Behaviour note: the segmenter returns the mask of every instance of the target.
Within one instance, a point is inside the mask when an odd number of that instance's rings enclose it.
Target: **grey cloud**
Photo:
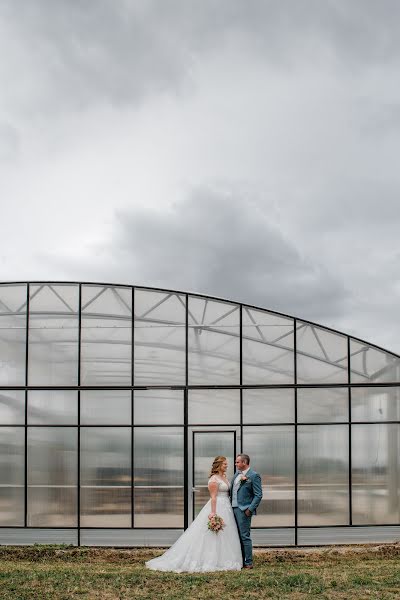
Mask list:
[[[26,111],[55,112],[68,108],[79,109],[98,102],[109,102],[121,104],[137,99],[150,92],[159,92],[178,83],[185,71],[187,59],[174,36],[168,32],[159,20],[150,18],[144,3],[122,3],[99,0],[94,3],[40,0],[33,3],[17,4],[10,2],[3,6],[2,19],[9,27],[10,35],[18,40],[20,47],[25,49],[12,77],[32,77],[32,89],[25,105],[23,98],[17,98]]]
[[[11,125],[7,123],[0,123],[0,168],[2,162],[7,163],[14,160],[18,157],[20,148],[20,140],[19,135],[16,129]]]
[[[234,193],[203,187],[194,190],[168,212],[156,212],[146,208],[117,212],[112,236],[104,244],[92,246],[90,255],[74,261],[67,257],[54,254],[40,257],[40,263],[51,272],[56,270],[59,278],[150,286],[202,293],[267,308],[332,327],[396,352],[400,352],[396,323],[400,290],[398,274],[400,253],[376,259],[367,252],[360,257],[358,245],[344,244],[348,255],[340,265],[336,247],[343,244],[342,238],[332,238],[332,255],[325,257],[323,244],[311,255],[306,256],[299,243],[290,239],[283,227],[276,224],[276,214],[267,201],[247,202]],[[320,230],[312,234],[321,241],[326,232],[321,223]],[[336,256],[332,267],[323,266]]]
[[[373,173],[367,173],[359,178],[345,176],[341,179],[332,180],[332,186],[326,186],[311,199],[310,206],[315,205],[303,216],[305,229],[315,230],[319,228],[323,234],[341,235],[351,235],[358,240],[360,235],[370,244],[371,248],[376,244],[386,244],[386,239],[382,239],[381,233],[385,230],[389,243],[392,243],[399,225],[399,195],[397,182],[387,181]]]
[[[399,0],[255,0],[250,3],[239,0],[73,0],[42,0],[28,1],[0,0],[0,108],[4,114],[0,131],[0,158],[5,166],[23,150],[21,164],[2,180],[13,205],[22,204],[34,193],[47,199],[46,208],[34,208],[36,222],[26,223],[26,231],[37,231],[36,243],[40,246],[46,227],[53,227],[54,198],[73,181],[70,209],[79,211],[72,195],[93,204],[93,218],[87,217],[87,235],[71,230],[71,249],[52,247],[52,256],[35,256],[31,267],[54,278],[125,282],[197,291],[256,304],[347,330],[354,326],[354,334],[395,348],[397,341],[398,264],[399,182],[397,165],[399,112],[397,75],[400,55]],[[101,220],[141,196],[146,203],[146,183],[136,181],[135,158],[142,150],[150,156],[141,163],[148,179],[159,177],[159,186],[148,198],[160,206],[153,211],[132,209],[116,212],[114,235],[102,246],[88,245],[103,234]],[[167,201],[156,194],[165,187],[169,196],[188,181],[195,190],[168,212],[161,212]],[[121,168],[98,151],[113,135],[117,128],[113,148],[121,151]],[[180,96],[170,112],[164,102],[165,91],[183,95],[193,92],[193,107]],[[99,114],[105,115],[98,140],[90,144],[87,139]],[[48,186],[43,188],[35,181],[37,155],[40,159]],[[198,186],[210,181],[226,181],[232,193]],[[46,134],[61,153],[55,161],[46,146]],[[117,104],[117,111],[95,110],[98,104]],[[158,144],[156,160],[152,160],[148,142]],[[26,269],[26,259],[15,258],[15,269]],[[252,192],[243,195],[234,181],[239,181]],[[167,122],[171,115],[171,127],[160,127],[160,113]],[[60,123],[44,120],[61,112]],[[121,131],[136,139],[130,146]],[[78,169],[73,157],[81,157]],[[63,137],[67,128],[72,140]]]
[[[353,0],[349,2],[342,0],[280,0],[259,0],[250,4],[237,0],[187,0],[162,0],[130,1],[98,0],[91,2],[80,0],[37,0],[33,2],[18,2],[4,0],[0,8],[0,21],[10,40],[14,37],[21,52],[11,70],[13,77],[32,77],[31,88],[27,102],[20,93],[17,101],[25,110],[46,112],[72,108],[83,108],[92,103],[109,102],[120,105],[137,101],[149,94],[170,90],[180,91],[195,84],[191,79],[192,66],[205,55],[218,55],[229,43],[239,57],[250,53],[251,59],[287,67],[300,61],[310,64],[328,60],[342,60],[345,67],[350,69],[379,63],[398,62],[400,46],[397,26],[400,15],[400,4],[395,0]],[[235,68],[233,55],[231,69]]]
[[[372,103],[371,98],[364,109],[363,122],[361,126],[361,132],[365,137],[366,142],[371,140],[375,141],[379,140],[383,137],[389,136],[390,137],[394,136],[398,139],[400,127],[400,102],[393,99],[389,102]]]
[[[303,256],[295,246],[269,218],[268,210],[261,205],[245,202],[233,195],[204,188],[195,190],[185,201],[176,204],[168,214],[156,213],[149,210],[117,213],[115,234],[108,245],[100,250],[103,261],[103,275],[108,270],[113,281],[162,287],[199,292],[245,302],[315,320],[341,315],[345,310],[348,294],[339,281],[320,264]]]

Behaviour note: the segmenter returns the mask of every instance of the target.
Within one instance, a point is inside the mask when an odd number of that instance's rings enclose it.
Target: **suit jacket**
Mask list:
[[[261,501],[263,495],[260,475],[250,468],[246,475],[247,479],[244,483],[240,484],[237,494],[238,507],[243,511],[249,509],[252,514],[256,514],[256,510]],[[233,485],[235,480],[239,473],[236,471],[230,485],[230,496],[232,500]]]

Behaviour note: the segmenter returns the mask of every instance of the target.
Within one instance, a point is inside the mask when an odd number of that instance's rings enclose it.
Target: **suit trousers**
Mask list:
[[[251,522],[252,516],[248,517],[240,508],[234,507],[233,509],[239,533],[241,545],[244,566],[248,565],[252,565],[253,561],[252,552],[252,542],[250,534],[251,526]]]

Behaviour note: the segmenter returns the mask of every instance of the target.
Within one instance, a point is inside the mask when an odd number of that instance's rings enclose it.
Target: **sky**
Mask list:
[[[183,0],[0,0],[0,281],[39,280],[94,281],[152,286],[204,293],[261,306],[326,325],[400,353],[400,243],[400,35],[400,1],[392,0]]]

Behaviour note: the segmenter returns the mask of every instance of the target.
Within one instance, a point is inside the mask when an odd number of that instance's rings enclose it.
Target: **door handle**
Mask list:
[[[194,487],[192,487],[192,493],[198,492],[199,490]]]

